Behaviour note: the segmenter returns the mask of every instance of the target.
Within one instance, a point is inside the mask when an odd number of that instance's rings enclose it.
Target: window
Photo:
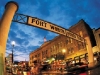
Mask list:
[[[72,38],[71,40],[70,38],[72,44],[73,41]]]
[[[70,37],[69,39],[69,43],[71,43],[72,42]]]
[[[48,51],[49,50],[46,50],[46,55]]]
[[[100,35],[99,33],[99,37],[100,39]]]
[[[33,60],[34,56],[32,56],[32,58]]]
[[[42,54],[43,56],[43,52],[42,50]]]
[[[60,48],[60,43],[58,43],[58,48]]]
[[[66,40],[66,44],[68,44],[68,40]]]
[[[40,53],[38,53],[38,58],[40,55]]]
[[[81,42],[78,42],[78,49],[80,50],[85,48],[85,44]]]
[[[67,38],[66,43],[67,44],[72,43],[73,40],[71,38]]]
[[[83,32],[81,30],[79,33],[82,38],[83,36]]]
[[[51,53],[52,52],[52,48],[50,48]]]
[[[62,42],[60,42],[60,47],[62,47]]]
[[[54,53],[56,51],[55,46],[54,44],[53,49]]]
[[[74,52],[74,48],[73,47],[69,47],[71,48],[68,48],[68,54],[70,54]]]
[[[37,57],[37,55],[34,56]]]

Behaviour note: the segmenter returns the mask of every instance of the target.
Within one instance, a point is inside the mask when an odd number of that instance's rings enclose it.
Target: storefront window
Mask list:
[[[80,61],[80,57],[78,56],[76,57],[74,57],[75,63],[81,62]]]

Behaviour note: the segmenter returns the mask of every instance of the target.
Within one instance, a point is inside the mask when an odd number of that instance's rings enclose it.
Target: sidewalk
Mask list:
[[[56,73],[57,75],[57,73],[61,74],[59,73],[63,74],[67,74],[69,72],[65,71],[60,72],[62,71],[45,71],[40,73],[44,74],[47,73],[45,74],[49,74],[53,73],[51,74]]]
[[[91,70],[96,68],[99,67],[100,67],[100,64],[98,64],[96,65],[94,67],[86,69],[88,70]]]
[[[63,71],[64,72],[58,71],[45,71],[40,73],[45,74],[52,74],[50,73],[55,74],[69,74],[73,72]],[[88,70],[86,71],[90,71],[95,69],[99,67],[100,67],[100,64],[96,65],[94,67],[86,69]]]

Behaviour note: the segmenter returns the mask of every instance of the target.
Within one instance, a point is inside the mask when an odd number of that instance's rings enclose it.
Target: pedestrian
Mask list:
[[[38,73],[38,66],[37,65],[33,65],[35,66],[31,67],[31,75],[37,75]]]
[[[31,70],[31,75],[33,75],[33,67],[32,65],[30,72]]]
[[[99,63],[100,61],[100,55],[98,55],[97,60]]]

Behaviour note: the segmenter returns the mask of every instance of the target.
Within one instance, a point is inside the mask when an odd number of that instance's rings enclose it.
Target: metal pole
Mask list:
[[[0,67],[0,75],[6,75],[5,72],[6,72],[5,65],[5,58],[6,46],[8,35],[10,28],[11,23],[15,13],[16,13],[16,12],[18,8],[18,4],[16,2],[12,1],[8,2],[5,6],[5,10],[3,14],[1,19],[0,20],[0,64],[1,62]],[[3,38],[2,39],[2,37],[3,37]]]
[[[13,56],[14,57],[13,53],[14,45],[12,45],[12,65],[14,62]]]

